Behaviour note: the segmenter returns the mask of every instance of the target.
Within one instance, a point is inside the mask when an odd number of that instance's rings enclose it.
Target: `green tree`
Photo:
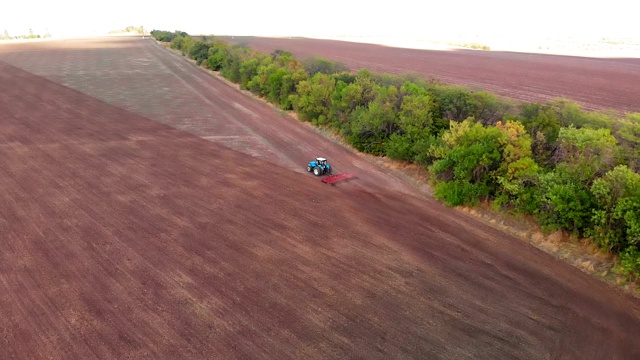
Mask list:
[[[615,121],[610,115],[598,112],[588,112],[582,109],[581,106],[566,99],[556,99],[550,103],[562,125],[565,127],[573,126],[577,128],[587,127],[595,129],[607,128],[611,129]]]
[[[618,141],[620,150],[618,154],[619,162],[626,164],[632,170],[636,172],[640,172],[640,113],[635,113],[633,114],[627,114],[626,118],[621,120],[617,123],[615,135]]]
[[[371,78],[369,71],[360,71],[353,80],[349,79],[344,80],[338,80],[338,76],[333,77],[336,81],[335,91],[332,96],[330,118],[340,124],[344,124],[348,122],[351,115],[357,107],[365,108],[369,103],[375,99],[376,93],[376,85]],[[339,78],[344,79],[344,75]]]
[[[189,50],[188,56],[196,61],[197,65],[199,65],[209,57],[209,50],[212,46],[212,44],[201,41],[197,41],[192,44]]]
[[[451,121],[460,122],[472,116],[477,110],[477,103],[472,97],[469,91],[461,87],[447,86],[440,85],[435,87],[433,91],[436,97],[437,102],[441,111],[440,118]]]
[[[593,197],[588,188],[580,179],[580,174],[576,173],[576,169],[564,164],[559,164],[553,171],[540,176],[540,183],[541,203],[537,218],[543,226],[551,230],[563,229],[577,235],[584,235],[585,231],[591,227],[592,210],[594,205]]]
[[[171,41],[171,47],[174,49],[181,51],[182,55],[187,55],[189,46],[193,41],[190,37],[186,37],[178,36]]]
[[[552,160],[552,156],[557,148],[557,140],[561,125],[554,110],[549,106],[536,103],[526,104],[521,106],[521,111],[520,120],[527,130],[532,139],[532,155],[538,164],[550,169],[554,164]]]
[[[610,129],[600,129],[596,130],[588,128],[582,128],[578,129],[571,126],[559,130],[558,143],[559,147],[557,153],[559,161],[567,166],[575,169],[576,174],[579,174],[579,179],[589,187],[594,179],[612,169],[615,164],[616,146],[616,140],[611,134]]]
[[[307,80],[309,76],[300,62],[294,60],[286,63],[283,68],[286,71],[280,81],[280,86],[278,94],[278,104],[283,109],[289,110],[293,109],[293,104],[289,96],[296,94],[298,84],[303,81]]]
[[[289,98],[295,111],[300,115],[303,120],[325,123],[328,118],[331,106],[332,96],[335,89],[335,80],[332,76],[320,73],[317,73],[309,79],[301,81],[297,85],[297,94],[291,94]]]
[[[538,210],[540,204],[539,199],[538,181],[541,169],[532,157],[531,147],[532,141],[522,124],[518,122],[509,121],[503,124],[499,121],[496,125],[504,136],[500,139],[502,150],[502,160],[498,170],[493,174],[498,185],[496,204],[504,208],[513,209],[520,213],[533,214]]]
[[[280,95],[282,87],[283,89],[285,79],[288,73],[285,68],[275,65],[274,70],[268,77],[266,86],[265,91],[267,99],[268,100],[273,103],[279,103]]]
[[[496,95],[482,91],[480,92],[473,92],[470,96],[474,105],[473,117],[487,127],[489,125],[494,125],[503,118],[504,114],[508,112],[511,106],[504,100],[499,99]]]
[[[296,88],[301,81],[309,79],[301,63],[294,59],[290,53],[281,51],[276,51],[269,57],[261,59],[259,66],[256,69],[257,62],[252,62],[252,68],[256,68],[255,74],[247,84],[247,86],[251,91],[264,97],[269,101],[276,104],[283,109],[291,109],[293,105],[289,96],[296,93]]]
[[[597,206],[593,216],[594,227],[590,234],[602,247],[616,252],[620,252],[631,246],[637,247],[640,243],[640,175],[629,169],[624,165],[620,165],[607,173],[602,177],[594,181],[591,189]]]
[[[224,59],[230,54],[230,49],[228,45],[224,42],[215,42],[211,47],[208,52],[208,57],[206,63],[207,68],[214,71],[219,71],[223,65]]]
[[[222,62],[220,68],[220,73],[222,76],[235,83],[240,83],[242,74],[240,70],[245,57],[248,50],[241,46],[234,46],[230,47],[227,47],[222,54]]]
[[[538,215],[539,220],[547,227],[555,229],[564,229],[578,235],[584,235],[592,226],[592,211],[595,205],[595,200],[591,192],[591,186],[595,179],[613,168],[616,142],[608,129],[595,129],[570,127],[560,129],[558,137],[559,147],[557,153],[559,161],[554,170],[540,177],[541,205]]]
[[[396,120],[396,128],[395,132],[391,134],[385,144],[385,151],[388,156],[394,159],[409,161],[414,161],[418,156],[422,162],[430,158],[427,153],[429,147],[434,141],[433,119],[437,116],[437,107],[433,96],[424,89],[411,82],[406,82],[400,90],[401,103]]]
[[[173,32],[157,30],[153,29],[150,33],[157,41],[166,42],[172,42],[174,38],[179,36],[184,37],[190,36],[185,32],[177,30]]]
[[[378,155],[384,155],[385,140],[396,130],[396,117],[401,103],[401,99],[398,88],[394,86],[383,87],[378,85],[375,89],[375,98],[365,107],[357,108],[352,114],[350,121],[350,125],[348,140],[353,145],[359,150]]]
[[[441,146],[432,147],[432,156],[437,159],[431,167],[431,171],[437,182],[434,191],[435,196],[451,206],[477,203],[480,198],[487,198],[495,192],[496,184],[492,179],[493,172],[499,168],[501,159],[501,145],[504,136],[498,127],[485,127],[475,121],[472,117],[460,123],[451,123],[450,130],[443,134]]]
[[[258,53],[256,52],[243,61],[240,67],[240,86],[244,89],[248,89],[255,94],[264,96],[264,89],[266,86],[268,76],[265,70],[274,62],[271,58],[262,53]]]
[[[621,253],[619,258],[620,260],[618,267],[623,273],[629,275],[629,277],[637,279],[640,278],[640,250],[638,246],[629,246],[626,250]]]

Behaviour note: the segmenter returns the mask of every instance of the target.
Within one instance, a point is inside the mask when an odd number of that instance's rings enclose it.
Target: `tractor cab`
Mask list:
[[[327,160],[325,158],[321,158],[319,157],[315,159],[317,167],[318,166],[326,167]]]

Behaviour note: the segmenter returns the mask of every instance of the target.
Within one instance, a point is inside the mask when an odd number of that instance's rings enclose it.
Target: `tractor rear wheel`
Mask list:
[[[323,175],[322,174],[322,169],[319,167],[315,167],[313,170],[314,175],[317,176]]]
[[[329,166],[326,170],[326,174],[331,175],[332,173],[332,168],[330,167]]]

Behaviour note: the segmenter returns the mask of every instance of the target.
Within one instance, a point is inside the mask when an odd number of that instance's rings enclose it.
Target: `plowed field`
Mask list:
[[[407,182],[320,135],[310,128],[234,89],[150,41],[133,38],[91,39],[0,45],[0,359],[182,358],[261,359],[311,358],[522,359],[632,359],[640,357],[640,302],[520,241],[430,199]],[[356,172],[360,178],[331,188],[304,170],[305,162],[318,155],[326,155],[339,171]]]
[[[496,51],[480,51],[461,49],[444,51],[398,48],[380,45],[304,38],[223,37],[228,42],[246,44],[252,48],[269,53],[277,49],[288,50],[301,59],[311,56],[321,56],[342,62],[354,70],[365,69],[394,74],[417,73],[428,79],[435,79],[448,84],[466,85],[473,89],[481,89],[524,102],[543,102],[560,97],[571,99],[589,110],[611,109],[620,112],[640,112],[640,58],[596,58]]]

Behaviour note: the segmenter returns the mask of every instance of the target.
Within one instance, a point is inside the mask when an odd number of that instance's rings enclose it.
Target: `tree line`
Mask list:
[[[486,200],[496,209],[514,214],[533,216],[546,230],[563,230],[576,236],[589,238],[602,248],[618,256],[618,268],[633,279],[640,276],[640,113],[630,113],[623,116],[614,113],[586,111],[567,99],[557,99],[544,103],[517,103],[484,91],[472,91],[464,87],[447,85],[410,75],[397,76],[362,70],[353,74],[342,64],[323,58],[311,58],[300,61],[287,51],[277,50],[269,55],[240,45],[231,45],[214,37],[197,40],[180,31],[171,32],[154,30],[150,33],[159,41],[171,42],[170,46],[210,70],[218,71],[222,76],[283,109],[295,111],[302,120],[334,130],[353,146],[363,152],[418,164],[428,168],[435,196],[450,206],[473,205]]]
[[[40,34],[35,34],[31,28],[29,28],[28,33],[29,34],[23,34],[15,36],[10,35],[7,29],[4,29],[2,33],[0,33],[0,40],[4,40],[25,39],[30,39],[47,38],[51,37],[51,33],[50,35],[48,31],[44,36],[38,35]]]

